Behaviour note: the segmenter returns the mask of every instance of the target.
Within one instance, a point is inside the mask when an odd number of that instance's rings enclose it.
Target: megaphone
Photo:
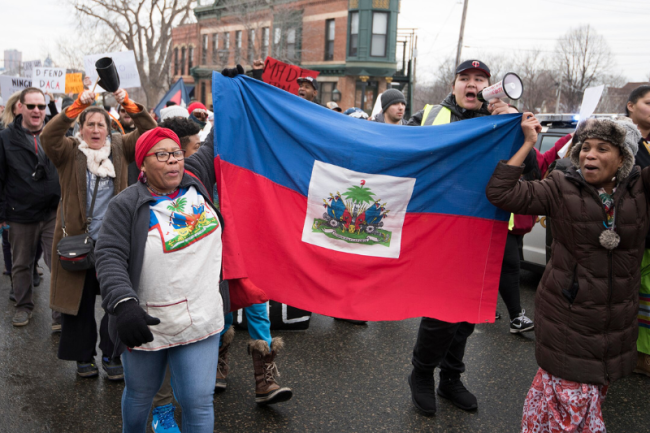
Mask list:
[[[509,72],[504,76],[503,80],[478,92],[477,98],[482,102],[490,101],[491,99],[507,97],[512,100],[516,100],[520,99],[523,93],[523,84],[520,78],[515,73]]]
[[[114,92],[118,90],[120,85],[120,80],[113,60],[109,57],[104,57],[96,61],[95,67],[99,77],[98,85],[100,86],[108,92]]]

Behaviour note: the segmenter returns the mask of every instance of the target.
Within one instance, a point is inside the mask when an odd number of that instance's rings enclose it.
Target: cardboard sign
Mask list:
[[[26,77],[31,78],[33,73],[33,70],[37,67],[41,67],[42,65],[41,61],[40,60],[37,60],[33,61],[23,62],[23,75]]]
[[[95,67],[95,62],[103,57],[108,57],[112,58],[117,70],[120,80],[120,88],[127,88],[141,87],[141,83],[133,50],[119,52],[95,54],[89,55],[84,57],[84,67],[86,75],[91,78],[94,84],[98,76]],[[96,92],[106,92],[97,85]]]
[[[5,103],[6,103],[10,96],[16,92],[24,90],[24,89],[32,86],[32,79],[25,77],[18,77],[4,76],[0,75],[0,87],[1,95]]]
[[[297,96],[299,88],[299,84],[295,81],[298,77],[312,77],[316,78],[320,72],[301,68],[299,66],[287,64],[271,57],[266,57],[264,72],[262,77],[263,81],[276,87],[278,87],[291,93]]]
[[[82,73],[72,73],[66,74],[65,89],[65,93],[82,93],[84,89],[82,75]]]
[[[65,68],[52,68],[38,67],[34,69],[32,78],[33,86],[40,89],[44,92],[59,93],[65,92],[66,76]]]

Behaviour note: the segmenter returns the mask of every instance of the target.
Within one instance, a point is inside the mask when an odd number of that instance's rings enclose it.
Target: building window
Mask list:
[[[255,59],[256,50],[255,49],[255,29],[251,29],[248,33],[248,56],[249,64],[252,65]]]
[[[230,36],[230,33],[226,32],[228,33],[224,33],[222,48],[220,51],[220,61],[222,66],[227,66],[229,61]]]
[[[201,81],[201,103],[206,104],[206,85],[205,81]]]
[[[335,19],[326,20],[325,48],[325,61],[333,60],[334,56],[334,51],[335,29]]]
[[[373,12],[372,34],[371,45],[371,56],[376,57],[386,57],[386,48],[388,24],[388,20],[389,14],[384,12]]]
[[[205,35],[202,35],[202,43],[201,64],[206,66],[207,62],[208,42],[208,38],[209,38],[207,34],[203,34]]]
[[[193,66],[193,62],[194,48],[195,47],[191,46],[188,49],[188,75]]]
[[[262,31],[262,59],[265,60],[269,53],[270,31],[269,27],[265,27]]]
[[[179,73],[179,62],[178,51],[178,47],[175,47],[174,50],[174,75],[178,75]]]
[[[186,55],[186,49],[187,48],[183,47],[181,49],[181,59],[180,63],[181,67],[180,72],[181,75],[185,75],[185,71]]]
[[[214,33],[212,36],[212,64],[217,64],[218,60],[217,61],[218,45],[218,33]]]
[[[349,56],[353,57],[358,55],[358,50],[359,16],[359,12],[352,12],[350,15],[350,29],[349,36],[350,34],[349,47]]]
[[[365,83],[358,80],[356,84],[355,99],[355,106],[363,109],[367,114],[371,114],[377,97],[378,81],[369,81]],[[362,105],[362,95],[364,96]]]
[[[236,37],[235,58],[235,63],[240,63],[241,56],[242,40],[242,31],[236,31]]]
[[[286,33],[286,51],[288,60],[292,60],[296,59],[296,29],[289,29]]]
[[[318,94],[320,98],[320,103],[324,105],[328,102],[334,101],[332,96],[333,92],[337,87],[337,82],[319,82],[319,87],[320,89]]]
[[[282,48],[281,44],[282,40],[282,31],[280,27],[276,27],[274,30],[274,47],[275,57],[279,58],[281,55]]]

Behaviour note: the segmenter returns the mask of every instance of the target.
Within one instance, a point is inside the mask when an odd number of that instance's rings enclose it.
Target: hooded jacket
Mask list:
[[[450,122],[455,122],[460,120],[464,120],[491,115],[487,108],[487,104],[484,102],[479,110],[470,110],[460,107],[457,103],[454,95],[450,92],[445,98],[442,103],[433,107],[428,115],[428,119],[435,119],[435,118],[443,107],[448,108],[451,112],[451,118]],[[421,126],[424,113],[424,110],[421,110],[411,117],[407,123],[410,126]]]
[[[36,136],[32,139],[26,134],[30,133],[22,127],[22,115],[18,115],[8,127],[0,133],[0,190],[4,199],[4,209],[0,209],[0,221],[6,221],[26,224],[40,222],[46,220],[57,207],[60,197],[60,191],[59,180],[56,168],[39,145]],[[37,165],[42,175],[38,181],[31,175],[36,172]]]

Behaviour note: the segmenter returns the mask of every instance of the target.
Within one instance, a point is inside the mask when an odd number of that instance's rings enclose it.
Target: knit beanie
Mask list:
[[[179,105],[173,105],[168,107],[160,109],[160,118],[161,122],[169,118],[177,117],[188,118],[189,114],[188,110]]]
[[[384,112],[393,104],[400,102],[406,104],[406,100],[403,93],[396,89],[389,89],[382,93],[381,98],[382,112]]]
[[[599,119],[591,118],[580,123],[575,133],[574,139],[575,145],[572,147],[570,157],[572,164],[579,169],[579,155],[584,141],[590,138],[597,138],[607,142],[619,148],[623,157],[623,164],[617,175],[621,179],[626,178],[631,172],[635,162],[635,156],[638,150],[638,145],[641,135],[637,128],[633,123],[625,121],[616,121],[608,119]]]

